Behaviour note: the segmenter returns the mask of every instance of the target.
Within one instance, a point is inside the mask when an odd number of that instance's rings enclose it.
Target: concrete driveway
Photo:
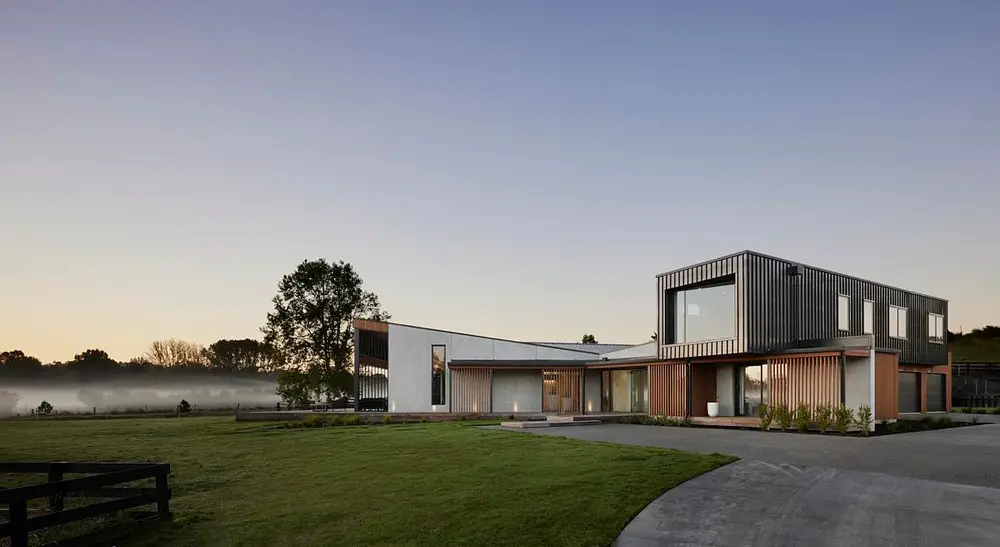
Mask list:
[[[581,439],[738,455],[743,460],[687,482],[663,495],[640,513],[623,531],[616,544],[631,547],[651,545],[716,546],[852,546],[915,545],[994,546],[1000,532],[1000,424],[867,438],[845,438],[750,431],[609,424],[530,430],[530,434],[555,435]]]

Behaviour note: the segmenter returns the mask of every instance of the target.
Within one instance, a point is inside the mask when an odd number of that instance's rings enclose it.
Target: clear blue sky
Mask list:
[[[586,331],[607,342],[642,342],[654,330],[655,273],[748,248],[949,298],[953,329],[1000,322],[1000,31],[1000,1],[759,2],[398,1],[390,2],[94,2],[5,2],[0,5],[0,296],[0,350],[18,348],[51,361],[97,346],[124,360],[140,354],[153,339],[175,337],[206,344],[222,337],[257,336],[280,277],[306,258],[348,259],[399,322],[523,339],[577,340]]]

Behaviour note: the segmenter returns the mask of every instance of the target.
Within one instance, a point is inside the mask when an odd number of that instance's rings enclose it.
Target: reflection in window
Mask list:
[[[432,372],[431,405],[445,405],[445,381],[446,347],[443,345],[434,345],[431,347],[432,353]]]
[[[842,331],[850,331],[850,319],[849,315],[850,301],[850,297],[845,295],[838,295],[838,329]]]
[[[675,329],[674,343],[692,342],[730,338],[735,337],[735,287],[733,283],[686,290],[675,291]]]
[[[907,309],[902,307],[893,306],[889,306],[889,336],[895,338],[899,338],[903,339],[907,338]]]
[[[939,314],[930,313],[928,326],[929,332],[929,338],[931,342],[942,343],[945,341],[944,321],[944,316]]]
[[[863,310],[863,334],[873,334],[874,316],[874,302],[869,300],[865,300]]]

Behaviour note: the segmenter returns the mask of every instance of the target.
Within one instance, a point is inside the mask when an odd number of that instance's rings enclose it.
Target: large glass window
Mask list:
[[[850,309],[850,297],[846,295],[838,295],[838,329],[842,331],[850,331],[850,319],[849,315]]]
[[[431,405],[445,405],[445,380],[446,358],[446,346],[442,345],[431,345],[432,365]]]
[[[730,338],[735,337],[735,285],[730,283],[722,285],[676,291],[675,296],[675,330],[674,343],[694,342]]]
[[[944,343],[945,339],[944,324],[944,316],[939,314],[930,313],[928,325],[929,333],[929,338],[931,342],[940,343]]]
[[[889,306],[889,336],[895,338],[899,338],[903,339],[907,338],[907,309],[902,307],[893,306]]]

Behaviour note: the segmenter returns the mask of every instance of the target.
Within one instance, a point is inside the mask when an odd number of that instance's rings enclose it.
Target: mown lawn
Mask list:
[[[0,422],[0,460],[132,461],[164,461],[171,464],[175,521],[123,542],[127,546],[408,545],[609,545],[632,517],[658,495],[688,479],[732,461],[728,456],[695,454],[482,429],[461,423],[280,430],[263,430],[257,424],[235,423],[232,418],[187,418],[80,421]]]

